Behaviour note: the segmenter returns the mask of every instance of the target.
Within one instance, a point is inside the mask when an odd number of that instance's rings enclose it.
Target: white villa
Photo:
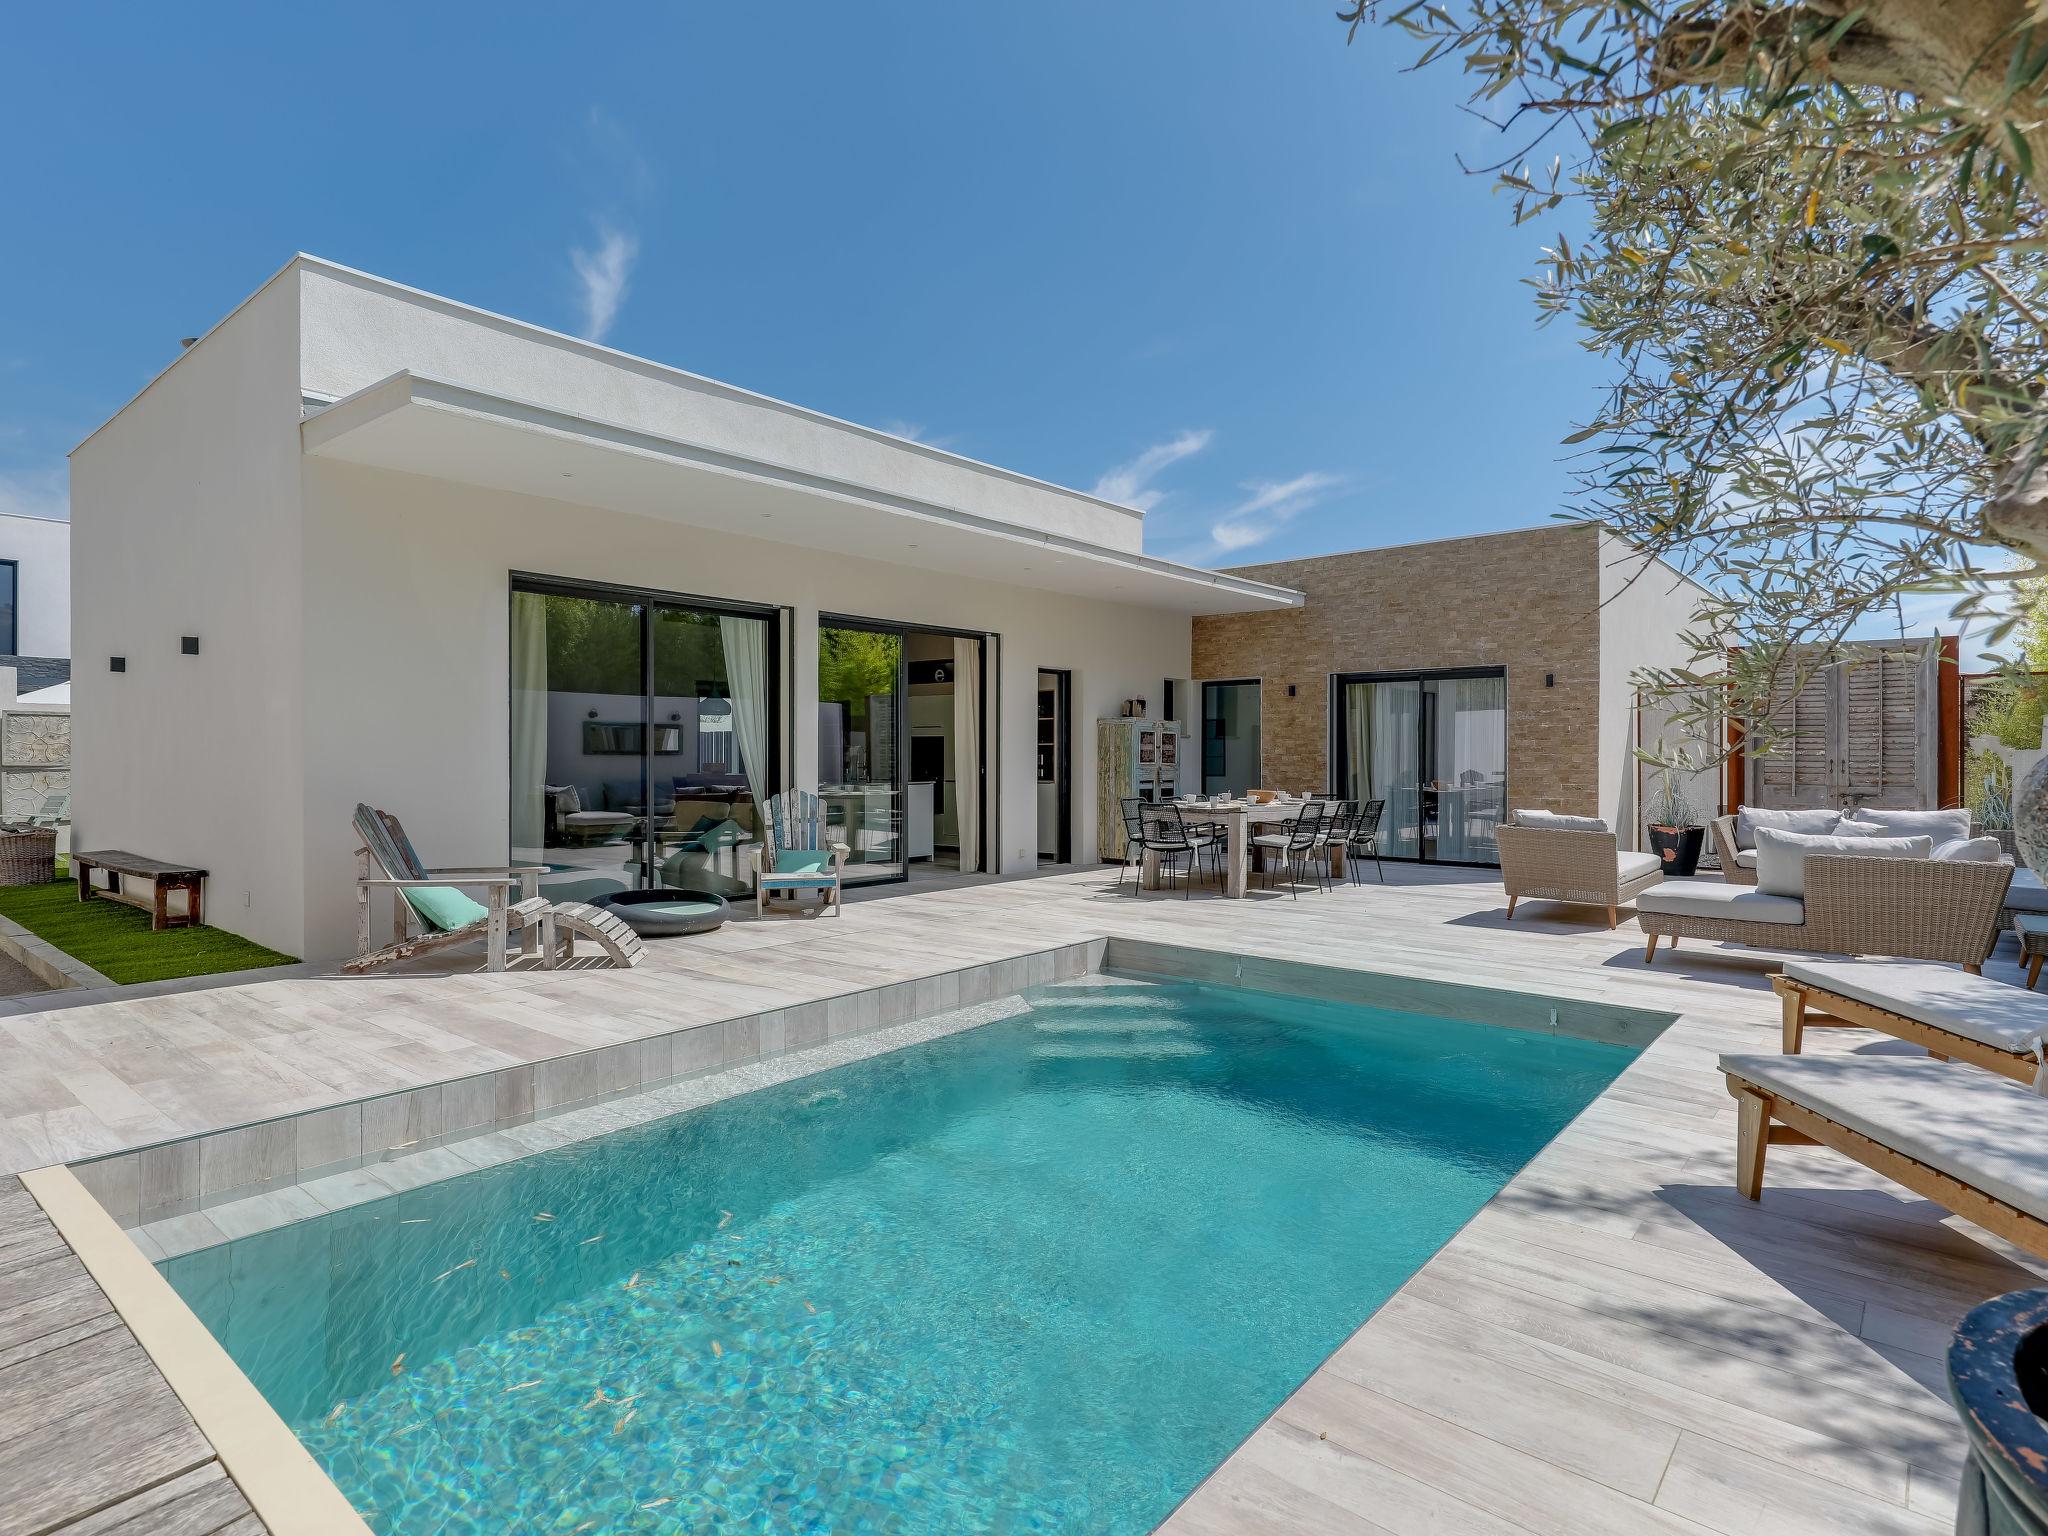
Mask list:
[[[334,958],[354,945],[351,812],[363,800],[399,814],[433,863],[544,862],[563,897],[649,880],[731,889],[761,800],[790,784],[823,793],[853,848],[850,878],[901,879],[913,868],[1016,871],[1094,851],[1096,721],[1140,697],[1162,715],[1169,681],[1188,677],[1193,616],[1296,607],[1298,592],[1146,556],[1139,511],[301,255],[208,331],[71,455],[76,560],[93,598],[76,613],[74,846],[120,848],[209,870],[208,919],[289,954]]]

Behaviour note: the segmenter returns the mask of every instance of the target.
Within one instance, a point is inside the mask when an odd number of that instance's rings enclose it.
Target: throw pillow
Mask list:
[[[1951,841],[1966,840],[1971,837],[1971,815],[1967,808],[1936,810],[1895,810],[1864,807],[1851,813],[1857,822],[1877,826],[1888,836],[1929,836],[1937,847]]]
[[[1605,820],[1597,817],[1572,816],[1543,810],[1518,810],[1514,814],[1514,824],[1523,827],[1559,830],[1606,832],[1610,830]]]
[[[2003,850],[1997,837],[1979,837],[1973,838],[1953,839],[1936,847],[1932,855],[1935,860],[1946,862],[1997,862],[2003,858]]]
[[[1805,835],[1832,835],[1842,815],[1832,808],[1802,809],[1775,809],[1744,806],[1738,810],[1736,821],[1736,847],[1741,848],[1757,847],[1756,830],[1763,827]]]
[[[1829,836],[1787,832],[1766,826],[1757,828],[1757,888],[1760,893],[1804,898],[1805,859],[1814,854],[1843,854],[1860,857],[1931,858],[1933,844],[1929,837],[1905,837]]]

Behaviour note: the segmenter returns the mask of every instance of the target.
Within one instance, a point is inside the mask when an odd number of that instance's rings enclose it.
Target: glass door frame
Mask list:
[[[1443,680],[1498,678],[1502,685],[1503,749],[1504,762],[1509,706],[1507,669],[1503,666],[1478,666],[1457,668],[1331,673],[1329,687],[1329,729],[1330,793],[1348,798],[1349,764],[1346,694],[1351,684],[1415,683],[1424,697],[1429,692],[1420,685]],[[1498,869],[1498,859],[1491,861],[1441,859],[1419,852],[1413,855],[1389,853],[1383,855],[1387,861],[1469,868]],[[1416,776],[1419,787],[1421,734],[1418,722]],[[1503,781],[1504,804],[1507,784]]]
[[[768,770],[762,780],[769,785],[783,784],[780,771],[787,726],[783,713],[782,607],[571,579],[515,570],[509,573],[506,599],[508,620],[507,686],[510,693],[511,606],[516,595],[525,594],[637,605],[639,610],[641,741],[640,767],[642,803],[648,815],[636,840],[638,869],[632,889],[651,889],[656,861],[649,844],[653,832],[655,735],[653,717],[655,682],[654,609],[668,608],[763,620],[767,631],[767,717],[771,723]],[[508,707],[506,751],[509,768],[514,748],[511,711]],[[511,847],[510,808],[508,802],[507,847]],[[766,806],[756,806],[756,814],[765,824]]]
[[[1248,687],[1257,690],[1259,701],[1259,727],[1262,737],[1264,720],[1263,701],[1263,679],[1238,677],[1196,680],[1197,703],[1196,740],[1198,753],[1197,776],[1200,792],[1206,795],[1212,793],[1208,784],[1207,762],[1209,689]]]
[[[829,628],[895,635],[902,641],[912,634],[927,634],[980,641],[977,687],[980,693],[981,742],[977,743],[976,792],[979,807],[977,865],[987,874],[989,848],[993,845],[988,803],[989,758],[995,723],[991,707],[990,670],[991,648],[1000,638],[994,633],[910,621],[890,620],[821,611],[816,621],[819,633]],[[893,791],[900,816],[908,816],[908,646],[899,648],[896,720],[898,734]],[[843,882],[849,887],[907,883],[910,878],[907,825],[898,835],[905,855],[897,860],[897,872],[862,876],[855,873],[859,866],[849,863],[843,867]]]

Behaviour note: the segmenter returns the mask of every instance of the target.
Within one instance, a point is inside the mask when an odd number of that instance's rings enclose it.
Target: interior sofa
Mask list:
[[[1508,897],[1508,916],[1512,919],[1517,902],[1525,897],[1604,907],[1609,928],[1618,926],[1618,909],[1663,879],[1662,864],[1655,853],[1620,851],[1616,834],[1599,818],[1563,816],[1543,811],[1519,810],[1496,830],[1503,884]]]

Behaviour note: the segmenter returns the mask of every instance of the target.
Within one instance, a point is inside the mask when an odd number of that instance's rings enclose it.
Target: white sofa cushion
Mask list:
[[[1865,857],[1913,858],[1926,859],[1932,855],[1932,839],[1925,837],[1817,836],[1760,827],[1757,831],[1757,888],[1765,893],[1803,898],[1805,859],[1813,854],[1844,854]]]
[[[1557,830],[1606,832],[1610,829],[1605,819],[1595,817],[1573,816],[1536,809],[1515,811],[1513,824],[1523,827]]]
[[[1826,835],[1832,833],[1841,819],[1841,812],[1830,808],[1804,809],[1775,809],[1744,806],[1738,810],[1736,820],[1736,845],[1739,849],[1756,847],[1756,833],[1758,826],[1811,835]]]
[[[2012,910],[2048,914],[2048,886],[2031,870],[2021,865],[2014,870],[2005,899],[2005,907]]]
[[[2048,1030],[2048,995],[1939,964],[1897,961],[1814,961],[1793,959],[1782,967],[1788,978],[1901,1015],[1987,1045],[2018,1052],[2036,1052]]]
[[[1850,813],[1850,817],[1860,824],[1874,826],[1887,836],[1928,836],[1937,848],[1948,842],[1967,840],[1971,837],[1971,817],[1967,808],[1939,810],[1906,810],[1865,808]]]
[[[1953,840],[1936,845],[1932,856],[1936,861],[1951,862],[1997,862],[2004,857],[2002,846],[1996,837],[1979,837]]]
[[[1724,921],[1754,922],[1777,925],[1801,925],[1805,918],[1803,902],[1796,898],[1762,892],[1756,887],[1706,879],[1682,879],[1663,882],[1634,898],[1638,913],[1658,912]]]
[[[1757,851],[1753,848],[1737,849],[1735,856],[1735,861],[1739,868],[1754,870],[1757,864]]]
[[[1656,853],[1622,851],[1617,858],[1619,880],[1624,883],[1661,871],[1663,862]]]
[[[1722,1071],[1791,1101],[2042,1220],[2048,1220],[2048,1102],[2020,1084],[1975,1067],[1912,1057],[1729,1055],[1720,1059]]]

